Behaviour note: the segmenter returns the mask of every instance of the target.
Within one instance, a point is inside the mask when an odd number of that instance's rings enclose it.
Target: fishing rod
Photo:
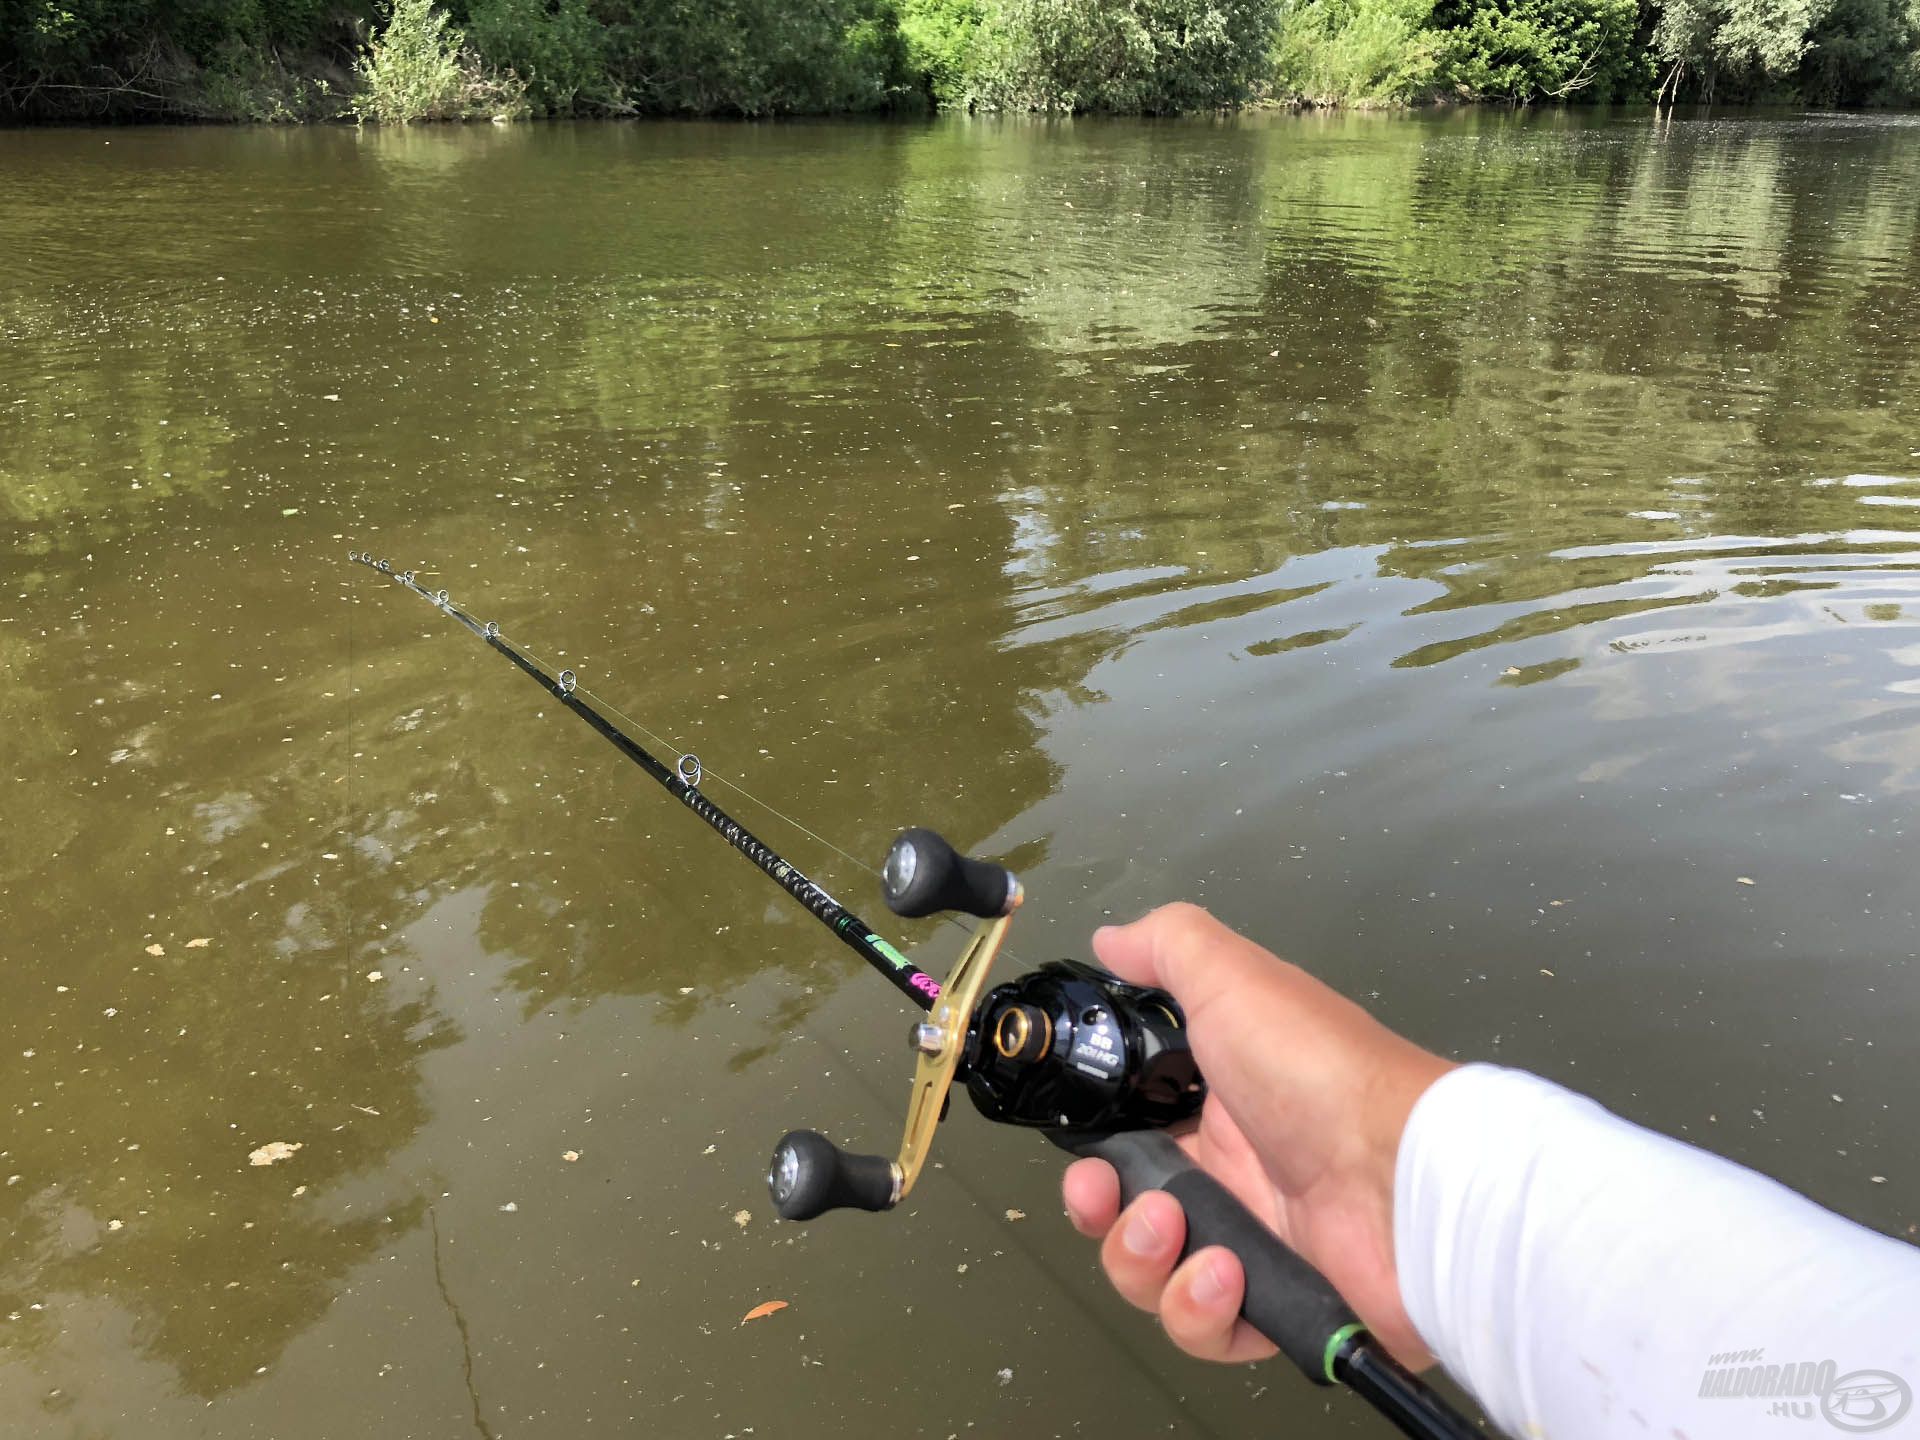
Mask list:
[[[1119,1174],[1124,1204],[1148,1189],[1165,1189],[1182,1205],[1187,1222],[1183,1256],[1217,1244],[1234,1251],[1247,1275],[1242,1315],[1316,1385],[1345,1384],[1412,1440],[1466,1440],[1482,1433],[1390,1355],[1330,1284],[1179,1148],[1166,1128],[1195,1116],[1206,1097],[1206,1084],[1192,1056],[1183,1013],[1170,993],[1127,983],[1089,963],[1056,960],[989,990],[986,983],[1024,893],[1017,878],[1002,866],[961,855],[931,829],[910,828],[894,840],[880,873],[883,900],[902,919],[957,912],[980,921],[943,985],[704,795],[699,758],[682,753],[671,766],[655,756],[580,693],[573,669],[551,673],[490,621],[481,621],[386,560],[358,551],[348,557],[409,589],[501,653],[685,805],[930,1016],[910,1030],[915,1071],[903,1136],[896,1156],[848,1154],[814,1130],[791,1130],[776,1145],[767,1174],[770,1196],[782,1219],[805,1222],[834,1209],[891,1210],[907,1196],[921,1173],[954,1084],[963,1082],[977,1110],[989,1120],[1039,1129],[1053,1143],[1077,1155],[1105,1158]]]

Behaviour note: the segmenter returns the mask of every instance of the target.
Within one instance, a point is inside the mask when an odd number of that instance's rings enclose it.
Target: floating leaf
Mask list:
[[[294,1142],[274,1141],[260,1147],[249,1153],[249,1163],[254,1166],[268,1166],[290,1158],[303,1147],[303,1142]]]
[[[1757,883],[1750,877],[1741,876],[1736,878],[1736,883],[1747,886],[1753,886]]]
[[[151,956],[158,957],[164,956],[165,952],[164,947],[158,943],[155,943],[145,946],[143,951]]]
[[[210,945],[210,938],[206,937],[200,937],[187,940],[185,948],[191,949],[200,948],[205,948]]]
[[[788,1308],[789,1302],[782,1300],[769,1300],[755,1306],[747,1312],[740,1323],[742,1326],[751,1321],[769,1316],[780,1310]]]

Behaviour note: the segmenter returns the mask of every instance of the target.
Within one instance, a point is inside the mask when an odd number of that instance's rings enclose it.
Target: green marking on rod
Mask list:
[[[1323,1365],[1325,1376],[1328,1383],[1337,1383],[1334,1366],[1338,1353],[1348,1340],[1358,1335],[1366,1333],[1367,1327],[1359,1322],[1352,1322],[1336,1330],[1329,1338],[1325,1347]]]
[[[897,969],[905,970],[914,968],[909,960],[889,943],[877,935],[870,934],[865,937],[866,943],[876,950]]]

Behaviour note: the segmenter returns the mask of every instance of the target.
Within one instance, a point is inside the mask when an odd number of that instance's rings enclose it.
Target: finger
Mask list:
[[[1069,1218],[1079,1232],[1095,1239],[1104,1237],[1112,1227],[1121,1210],[1121,1191],[1118,1174],[1108,1162],[1095,1158],[1083,1158],[1070,1165],[1062,1176],[1062,1195]]]
[[[1133,924],[1096,930],[1092,943],[1099,960],[1124,980],[1165,988],[1180,1002],[1193,1036],[1194,1052],[1219,1096],[1230,1097],[1236,1121],[1244,1126],[1258,1107],[1288,1088],[1290,1100],[1310,1099],[1343,1110],[1360,1092],[1356,1082],[1382,1068],[1385,1057],[1413,1063],[1421,1089],[1440,1073],[1421,1064],[1432,1058],[1386,1028],[1355,1003],[1226,926],[1196,905],[1177,903],[1158,908]],[[1295,1116],[1295,1129],[1330,1133],[1325,1116]],[[1402,1110],[1386,1119],[1403,1127]],[[1391,1144],[1397,1148],[1399,1128],[1392,1129]]]
[[[1264,1358],[1275,1353],[1275,1346],[1238,1315],[1245,1296],[1244,1269],[1237,1257],[1224,1247],[1212,1246],[1195,1253],[1177,1268],[1163,1292],[1160,1305],[1160,1319],[1169,1337],[1181,1350],[1200,1359],[1223,1363],[1241,1363]]]
[[[1270,981],[1276,970],[1289,968],[1272,953],[1228,928],[1205,910],[1192,904],[1176,903],[1160,907],[1139,920],[1125,926],[1103,927],[1093,935],[1093,949],[1102,963],[1123,979],[1167,989],[1192,1013],[1214,999],[1236,992],[1244,994],[1263,980]]]
[[[1139,1196],[1121,1215],[1102,1243],[1101,1262],[1116,1292],[1138,1308],[1154,1312],[1177,1261],[1185,1239],[1185,1215],[1177,1201],[1164,1191],[1149,1191]]]

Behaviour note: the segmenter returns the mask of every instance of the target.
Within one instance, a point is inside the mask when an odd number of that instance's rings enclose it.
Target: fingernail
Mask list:
[[[1144,1257],[1158,1253],[1163,1247],[1162,1236],[1146,1214],[1140,1214],[1130,1220],[1123,1233],[1122,1239],[1124,1247],[1132,1254]]]
[[[1217,1256],[1208,1257],[1195,1276],[1190,1289],[1191,1298],[1197,1306],[1208,1309],[1217,1308],[1223,1304],[1229,1292],[1226,1278],[1222,1272],[1222,1261]]]

